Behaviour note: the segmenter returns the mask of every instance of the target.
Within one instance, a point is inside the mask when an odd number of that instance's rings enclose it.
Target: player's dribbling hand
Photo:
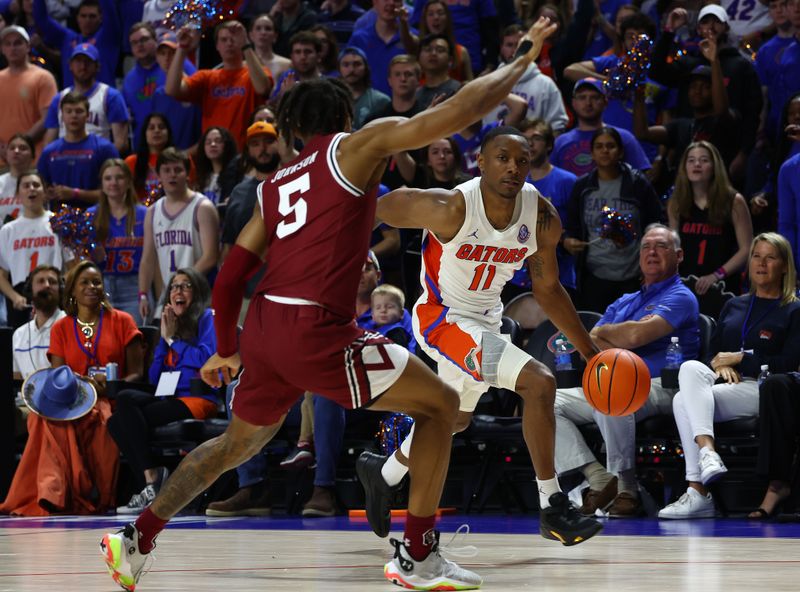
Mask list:
[[[207,361],[203,366],[200,371],[201,378],[205,383],[214,388],[222,387],[223,381],[225,385],[230,384],[232,380],[238,372],[241,366],[241,360],[239,354],[237,353],[229,357],[222,357],[215,353]]]

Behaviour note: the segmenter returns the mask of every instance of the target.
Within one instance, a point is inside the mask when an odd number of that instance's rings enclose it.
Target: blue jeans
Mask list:
[[[341,450],[345,425],[345,410],[341,406],[322,396],[314,394],[314,438],[317,464],[314,485],[322,487],[333,487],[335,483],[337,463]]]
[[[138,303],[138,277],[135,273],[130,275],[106,275],[103,279],[105,289],[114,308],[128,313],[131,315],[138,326],[142,326],[142,320],[139,314]]]
[[[337,463],[341,450],[345,425],[345,410],[337,404],[319,395],[314,395],[314,436],[317,461],[314,484],[318,486],[333,487],[335,483]],[[236,468],[240,488],[252,486],[265,480],[267,471],[267,459],[263,450]],[[226,408],[229,419],[231,418],[230,401],[233,389],[237,381],[233,381],[226,389]]]
[[[267,458],[262,450],[250,459],[238,466],[236,470],[240,489],[258,484],[266,479],[267,465]],[[229,419],[232,419],[232,413],[230,407],[230,402],[233,389],[238,382],[238,379],[231,382],[226,389],[226,410]]]

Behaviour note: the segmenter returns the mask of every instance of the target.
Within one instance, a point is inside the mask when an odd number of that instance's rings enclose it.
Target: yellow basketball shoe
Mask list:
[[[138,544],[139,534],[134,524],[130,523],[116,533],[107,533],[100,542],[100,550],[111,576],[116,583],[128,592],[133,592],[140,577],[146,572],[145,567],[153,553],[144,554],[139,551]]]

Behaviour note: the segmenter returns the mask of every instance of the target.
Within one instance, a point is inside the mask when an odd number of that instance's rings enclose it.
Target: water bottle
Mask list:
[[[768,365],[760,365],[760,373],[757,380],[760,387],[770,374]]]
[[[683,361],[682,349],[679,343],[679,336],[673,336],[670,343],[667,348],[666,353],[666,368],[671,369],[679,369]]]
[[[573,368],[571,360],[571,355],[568,350],[565,340],[561,339],[557,339],[555,343],[555,366],[557,371],[565,371],[572,370]]]

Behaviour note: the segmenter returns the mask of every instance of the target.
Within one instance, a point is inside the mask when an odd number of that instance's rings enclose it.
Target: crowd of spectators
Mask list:
[[[129,433],[131,420],[147,426],[169,419],[213,415],[208,399],[192,402],[185,381],[214,349],[206,290],[256,204],[258,184],[297,153],[279,138],[275,114],[280,99],[297,83],[320,77],[339,77],[352,92],[354,130],[382,117],[411,116],[456,94],[462,84],[511,61],[529,23],[543,15],[559,24],[540,55],[497,109],[453,136],[390,159],[383,177],[384,192],[402,186],[451,188],[480,172],[477,159],[483,137],[498,125],[516,125],[532,149],[529,180],[557,207],[565,231],[558,253],[561,281],[579,308],[609,314],[625,296],[666,278],[648,280],[642,237],[649,226],[660,222],[667,237],[652,248],[675,251],[675,274],[694,277],[687,289],[700,311],[729,324],[736,308],[708,295],[730,293],[739,307],[762,295],[753,255],[788,244],[789,254],[778,253],[788,276],[800,250],[800,0],[719,0],[531,0],[415,0],[241,0],[230,19],[206,30],[172,27],[164,19],[169,3],[157,0],[0,0],[0,292],[0,324],[15,327],[14,362],[19,379],[51,366],[66,365],[82,377],[112,358],[120,365],[120,377],[135,382],[147,378],[148,370],[126,350],[141,345],[136,326],[161,326],[161,337],[148,378],[157,385],[164,373],[180,372],[175,405],[155,407],[135,388],[119,399],[115,417],[105,402],[79,421],[110,431],[145,488],[120,509],[137,510],[151,499],[166,474],[147,456],[144,436]],[[365,294],[357,307],[360,321],[414,349],[407,309],[418,295],[420,233],[382,226],[376,229],[366,269],[377,268],[388,285]],[[313,452],[312,440],[326,442],[308,516],[334,512],[332,451],[341,445],[342,418],[309,392],[305,409],[309,426],[286,464]],[[615,505],[620,516],[638,512],[628,459],[609,460],[609,474],[578,447],[565,456],[589,481],[585,510]],[[701,460],[687,457],[687,478],[694,483],[680,507],[708,511],[709,500],[697,470],[719,459],[691,411],[672,390],[652,405],[681,414],[685,450],[699,437]],[[94,221],[91,254],[74,252],[50,226],[50,218],[64,205],[87,211]],[[262,513],[267,506],[262,469],[240,470],[240,494],[212,511]],[[644,34],[652,41],[647,76],[624,92],[610,92],[608,83]],[[542,320],[523,268],[502,293],[525,329]],[[29,420],[31,439],[19,470],[33,471],[46,455],[41,443],[49,437],[68,438],[42,418]],[[788,493],[784,468],[764,457],[758,469],[773,480],[761,510],[768,515]],[[628,219],[633,237],[622,245],[604,238],[600,229],[606,206]],[[698,391],[719,364],[719,354],[710,365],[681,372],[681,391]],[[114,505],[104,488],[99,495],[76,490],[74,511],[98,511]],[[29,512],[36,505],[16,484],[5,510]],[[64,499],[49,497],[39,482],[41,511],[65,511]],[[769,381],[775,399],[799,388],[793,381]],[[746,372],[722,375],[729,383],[758,375],[743,353]],[[74,455],[89,458],[100,440],[75,443]],[[662,316],[661,338],[678,329],[669,315]],[[794,300],[784,295],[781,309],[794,320]],[[99,342],[103,315],[107,316],[104,339],[115,338],[114,348]],[[797,370],[794,359],[771,368],[776,373]],[[89,459],[87,465],[107,474],[117,469]],[[582,409],[572,422],[599,420]],[[622,313],[604,319],[608,326],[626,321]],[[101,398],[105,386],[89,377]],[[746,413],[758,414],[753,397]],[[604,343],[615,343],[607,326]],[[623,340],[632,350],[645,344]]]

